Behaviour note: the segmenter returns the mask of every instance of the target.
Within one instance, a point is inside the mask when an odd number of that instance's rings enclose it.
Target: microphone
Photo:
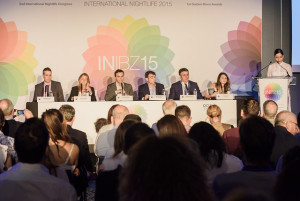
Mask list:
[[[282,66],[278,63],[278,65],[286,71],[287,75],[287,77],[291,77],[290,76],[287,70]]]
[[[261,77],[261,72],[266,68],[273,62],[271,60],[268,65],[267,65],[260,69],[262,70],[258,71],[257,75],[254,77]]]

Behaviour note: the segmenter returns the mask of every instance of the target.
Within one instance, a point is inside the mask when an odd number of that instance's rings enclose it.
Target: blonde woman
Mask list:
[[[90,80],[88,74],[84,73],[83,73],[79,76],[78,81],[78,85],[73,87],[72,88],[70,95],[70,98],[69,96],[68,101],[74,101],[74,96],[86,95],[91,96],[91,101],[96,101],[96,98],[94,88],[90,86]]]
[[[233,126],[229,124],[223,123],[221,123],[221,120],[222,112],[218,105],[211,105],[207,110],[207,114],[210,122],[213,127],[218,131],[221,136],[223,135],[224,131],[229,130],[227,129],[233,128]]]

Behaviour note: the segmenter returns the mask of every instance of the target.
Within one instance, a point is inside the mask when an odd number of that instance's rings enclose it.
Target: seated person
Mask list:
[[[205,97],[206,99],[210,99],[215,98],[217,94],[227,94],[230,89],[230,82],[229,78],[227,74],[223,72],[221,72],[218,76],[217,81],[216,83],[212,83],[205,92]],[[211,89],[214,88],[214,89],[211,93]]]
[[[197,95],[197,99],[201,99],[203,98],[201,93],[200,92],[198,85],[196,82],[193,82],[189,80],[189,72],[187,68],[181,68],[179,71],[179,75],[181,80],[177,82],[172,84],[170,91],[170,95],[169,95],[168,99],[178,100],[180,99],[180,95],[193,95],[195,90],[196,90]]]
[[[35,88],[33,102],[37,102],[37,97],[43,97],[53,96],[55,102],[64,102],[64,97],[62,88],[60,82],[54,81],[52,79],[52,70],[48,67],[47,67],[43,69],[43,76],[44,82],[38,83],[40,84],[35,85]]]
[[[91,101],[96,101],[96,98],[94,88],[90,86],[90,80],[88,74],[84,73],[83,73],[79,76],[78,81],[78,85],[73,87],[72,88],[70,95],[68,99],[68,101],[74,101],[74,96],[84,96],[88,95],[91,96]]]
[[[124,83],[124,71],[120,69],[119,69],[114,72],[114,75],[116,79],[116,81],[115,82],[108,85],[107,88],[105,96],[105,101],[116,101],[116,96],[119,94],[133,96],[133,100],[135,100],[135,97],[134,97],[132,85],[127,83]]]
[[[164,85],[159,83],[156,83],[156,76],[155,72],[151,71],[147,71],[145,74],[145,78],[147,82],[148,83],[143,84],[138,87],[138,100],[149,100],[149,95],[164,95]]]
[[[210,122],[213,127],[217,130],[221,137],[222,136],[223,136],[224,131],[229,130],[227,129],[233,128],[233,126],[229,124],[223,123],[221,123],[221,120],[222,112],[218,105],[210,105],[207,110],[207,114]]]

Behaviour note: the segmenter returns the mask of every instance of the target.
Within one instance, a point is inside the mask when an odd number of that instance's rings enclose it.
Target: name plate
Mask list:
[[[233,100],[235,98],[236,94],[217,94],[216,97],[217,100]]]
[[[150,95],[149,98],[149,100],[159,101],[166,100],[166,95]]]
[[[116,100],[117,101],[133,101],[133,96],[129,96],[125,95],[127,96],[117,95]]]
[[[74,96],[74,102],[91,102],[91,96]]]
[[[193,100],[197,100],[197,95],[180,95],[180,100],[189,101]]]
[[[53,96],[51,97],[37,97],[37,102],[42,102],[40,103],[49,102],[54,102],[54,97]]]

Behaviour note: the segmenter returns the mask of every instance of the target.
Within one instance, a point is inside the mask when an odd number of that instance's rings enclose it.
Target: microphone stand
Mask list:
[[[254,77],[261,77],[261,72],[266,68],[273,62],[271,60],[268,65],[267,65],[260,69],[262,70],[258,71],[257,75]]]

